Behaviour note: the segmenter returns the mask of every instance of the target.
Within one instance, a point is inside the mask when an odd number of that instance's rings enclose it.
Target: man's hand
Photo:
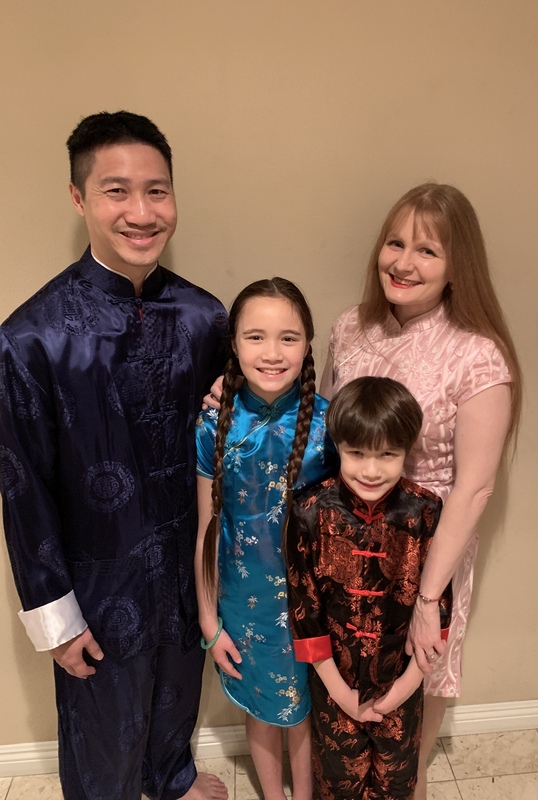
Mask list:
[[[210,391],[203,399],[202,409],[212,408],[218,410],[220,409],[220,401],[222,393],[223,381],[223,376],[219,376],[212,385]]]
[[[49,651],[55,662],[73,676],[84,679],[96,672],[95,668],[87,664],[83,656],[84,649],[94,660],[103,660],[104,654],[96,640],[94,638],[89,628],[88,628],[77,636],[65,643]]]

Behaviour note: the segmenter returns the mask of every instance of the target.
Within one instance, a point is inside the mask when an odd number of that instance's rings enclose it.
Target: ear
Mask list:
[[[306,358],[307,355],[311,346],[311,342],[307,342],[305,346],[305,350],[303,355],[303,359]]]
[[[71,199],[75,208],[77,212],[81,217],[85,216],[84,206],[84,202],[80,191],[73,183],[69,183],[69,188]]]

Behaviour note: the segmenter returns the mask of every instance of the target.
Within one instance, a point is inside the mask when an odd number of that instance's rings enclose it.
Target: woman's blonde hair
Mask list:
[[[383,322],[390,307],[379,279],[378,266],[379,255],[389,233],[394,232],[409,214],[413,214],[415,228],[438,240],[443,248],[447,258],[448,283],[443,292],[442,298],[448,318],[454,326],[483,336],[493,341],[503,355],[511,375],[511,421],[507,441],[515,441],[520,418],[522,395],[522,377],[514,345],[492,284],[484,240],[476,213],[466,196],[453,186],[427,182],[412,189],[400,198],[388,213],[372,251],[367,270],[366,283],[360,311],[361,326],[366,329],[373,324]]]

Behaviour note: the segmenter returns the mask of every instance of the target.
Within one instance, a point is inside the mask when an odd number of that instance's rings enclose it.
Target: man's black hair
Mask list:
[[[146,117],[126,111],[102,112],[85,117],[73,131],[67,141],[70,163],[70,179],[84,197],[85,183],[92,168],[96,149],[117,144],[141,143],[155,148],[161,153],[168,167],[171,181],[173,182],[171,149],[165,136],[151,120]]]

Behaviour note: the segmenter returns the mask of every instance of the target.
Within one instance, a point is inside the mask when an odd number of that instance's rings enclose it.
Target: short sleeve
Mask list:
[[[493,386],[512,382],[510,374],[504,358],[497,347],[491,340],[480,337],[473,337],[471,352],[467,354],[469,360],[462,381],[458,399],[459,406],[482,391]]]
[[[338,318],[335,322],[332,328],[329,346],[329,353],[332,358],[334,365],[338,365],[345,359],[348,354],[351,339],[353,342],[356,338],[359,330],[358,317],[358,305],[345,310]]]
[[[214,471],[213,464],[213,459],[215,448],[215,441],[218,418],[218,411],[214,409],[206,409],[199,414],[196,424],[197,469],[197,473],[203,477],[212,479]]]

